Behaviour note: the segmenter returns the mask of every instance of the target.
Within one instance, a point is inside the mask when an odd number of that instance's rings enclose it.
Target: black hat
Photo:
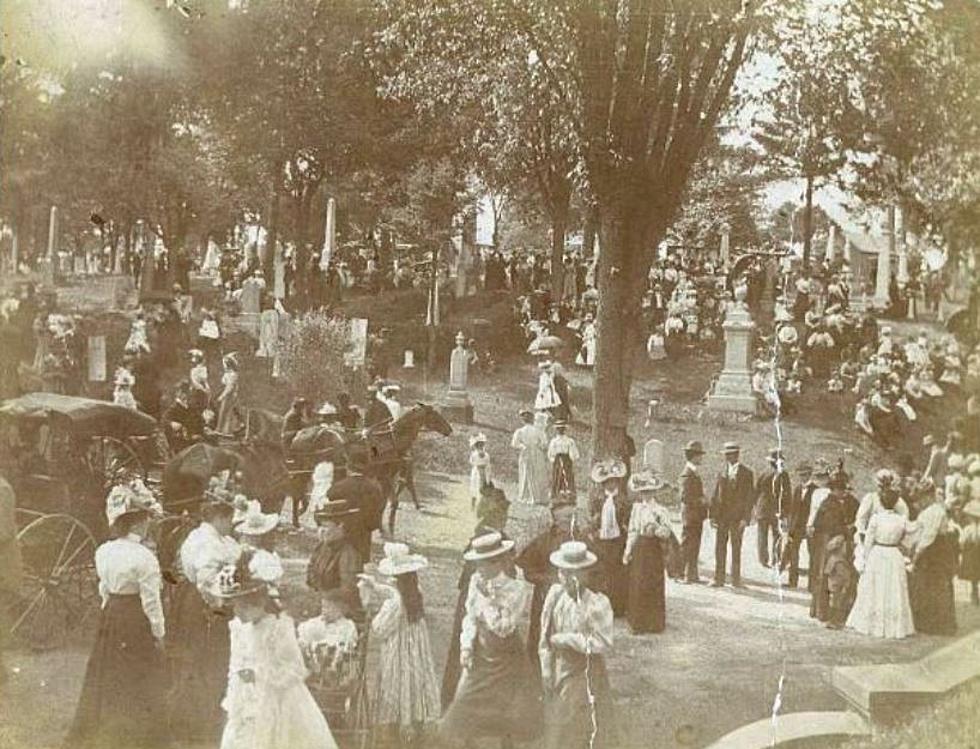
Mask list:
[[[687,443],[684,448],[684,452],[690,454],[704,454],[705,452],[704,448],[701,442],[694,440]]]
[[[334,500],[328,502],[321,508],[314,512],[314,519],[318,524],[331,521],[347,519],[359,512],[359,508],[353,507],[347,500]]]

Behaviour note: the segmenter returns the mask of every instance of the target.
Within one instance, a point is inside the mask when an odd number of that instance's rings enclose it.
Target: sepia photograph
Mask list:
[[[980,0],[0,0],[0,749],[980,749]]]

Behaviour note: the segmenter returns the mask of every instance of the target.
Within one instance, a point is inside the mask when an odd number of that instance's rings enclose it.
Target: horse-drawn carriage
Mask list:
[[[59,644],[69,630],[78,626],[94,610],[97,593],[94,571],[94,550],[106,533],[104,510],[106,494],[113,485],[134,478],[146,479],[155,458],[156,421],[148,415],[109,402],[50,393],[32,393],[0,403],[0,427],[4,435],[5,476],[14,489],[17,500],[18,541],[24,563],[23,585],[14,610],[13,632],[24,637],[33,647],[49,647]]]

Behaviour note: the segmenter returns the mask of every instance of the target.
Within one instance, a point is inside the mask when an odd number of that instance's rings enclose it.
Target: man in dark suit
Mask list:
[[[205,432],[205,425],[202,409],[192,404],[191,399],[191,387],[187,381],[181,381],[176,388],[173,401],[164,412],[162,419],[166,429],[166,434],[171,448],[174,452],[178,452],[193,444],[202,440]]]
[[[339,458],[334,465],[336,472],[346,474],[332,485],[327,494],[329,501],[346,501],[357,513],[349,526],[348,531],[352,545],[357,549],[365,563],[370,562],[371,550],[371,540],[373,532],[381,528],[385,500],[380,485],[374,480],[363,474],[364,465],[353,460],[346,464]]]
[[[392,420],[393,416],[389,406],[383,401],[383,392],[384,384],[378,383],[373,387],[371,399],[366,412],[364,420],[365,427],[373,427],[388,421]]]
[[[708,507],[702,480],[698,472],[704,453],[703,445],[697,441],[687,443],[684,449],[686,464],[679,477],[680,497],[682,508],[682,534],[681,551],[684,568],[684,583],[700,583],[698,567],[698,562],[704,521],[707,516]]]
[[[741,547],[744,530],[750,521],[754,505],[755,483],[752,471],[739,463],[740,448],[736,443],[726,442],[723,449],[726,463],[718,477],[711,502],[709,517],[717,530],[715,548],[716,566],[713,587],[723,587],[726,577],[726,556],[729,544],[731,548],[731,581],[733,587],[743,587],[741,580]]]
[[[788,585],[793,588],[797,587],[799,575],[799,554],[801,545],[806,537],[806,527],[809,514],[811,495],[816,485],[812,480],[813,468],[809,463],[803,463],[797,469],[798,483],[792,492],[792,499],[789,504],[788,515],[788,540],[782,551],[780,566],[780,572],[788,568],[789,572]]]
[[[780,524],[788,523],[789,511],[792,499],[790,478],[784,467],[783,456],[778,448],[771,448],[768,457],[770,468],[759,477],[756,486],[755,518],[757,523],[757,553],[760,564],[766,567],[779,564],[781,556],[781,539]],[[770,555],[770,536],[771,538],[771,558]]]

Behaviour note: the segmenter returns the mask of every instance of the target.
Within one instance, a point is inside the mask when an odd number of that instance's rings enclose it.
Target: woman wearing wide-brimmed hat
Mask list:
[[[339,588],[345,590],[353,601],[357,597],[357,576],[363,571],[364,560],[360,551],[355,544],[352,531],[360,522],[360,510],[345,500],[331,500],[313,514],[319,529],[319,542],[309,561],[306,580],[309,587],[322,593]]]
[[[148,533],[151,516],[159,512],[159,506],[150,492],[141,484],[115,486],[107,497],[106,516],[114,538],[102,544],[95,552],[95,563],[102,603],[96,640],[89,659],[74,719],[66,741],[68,747],[99,746],[122,746],[138,748],[165,746],[167,735],[164,705],[166,673],[162,655],[165,632],[165,621],[161,598],[162,575],[156,556],[142,543]]]
[[[281,611],[270,591],[275,581],[251,550],[245,550],[235,562],[221,569],[213,582],[212,595],[234,610],[234,617],[229,624],[231,646],[225,695],[221,705],[227,715],[219,749],[337,749],[337,744],[324,717],[305,683],[307,671],[297,639],[295,625],[291,617]]]
[[[470,551],[475,540],[491,533],[499,533],[502,539],[508,539],[504,531],[508,516],[510,504],[503,490],[491,484],[484,487],[476,506],[477,523],[472,536],[464,551],[464,560],[457,587],[458,593],[449,647],[441,687],[441,706],[445,710],[454,698],[461,674],[460,637],[462,631],[470,580],[476,568],[476,562],[465,560],[465,554]],[[506,571],[513,576],[513,568]]]
[[[631,508],[622,486],[627,473],[626,465],[619,459],[611,459],[597,462],[591,470],[591,479],[599,487],[601,494],[590,502],[590,515],[594,533],[594,547],[599,559],[597,571],[597,585],[608,598],[617,617],[625,613],[628,596],[628,574],[623,562],[629,516]]]
[[[639,497],[632,507],[628,527],[623,562],[629,568],[629,593],[627,609],[627,618],[633,633],[658,633],[664,630],[666,622],[665,586],[665,544],[672,534],[667,509],[659,501],[660,495],[672,490],[659,473],[652,469],[632,474],[629,480],[629,490]]]
[[[444,716],[441,732],[444,738],[458,744],[466,744],[482,738],[499,738],[505,743],[531,741],[541,733],[541,702],[532,668],[523,644],[520,628],[526,617],[532,586],[508,575],[514,542],[503,538],[498,532],[474,539],[463,559],[475,563],[476,569],[470,580],[461,637],[460,661],[463,671],[453,700]]]
[[[561,545],[549,558],[558,572],[559,582],[552,586],[545,601],[542,616],[539,654],[546,705],[545,749],[601,749],[615,746],[615,738],[611,691],[604,657],[613,646],[613,611],[607,596],[589,589],[584,578],[596,565],[598,559],[583,542],[570,541]]]
[[[381,603],[371,622],[371,634],[380,644],[379,668],[374,696],[374,727],[396,743],[418,741],[426,727],[437,721],[440,714],[440,700],[423,601],[417,574],[429,565],[424,556],[412,553],[407,545],[400,543],[385,543],[383,556],[378,565],[378,574],[394,579],[394,585],[376,583],[372,578],[362,574],[359,588],[366,608],[371,608],[373,600]]]

